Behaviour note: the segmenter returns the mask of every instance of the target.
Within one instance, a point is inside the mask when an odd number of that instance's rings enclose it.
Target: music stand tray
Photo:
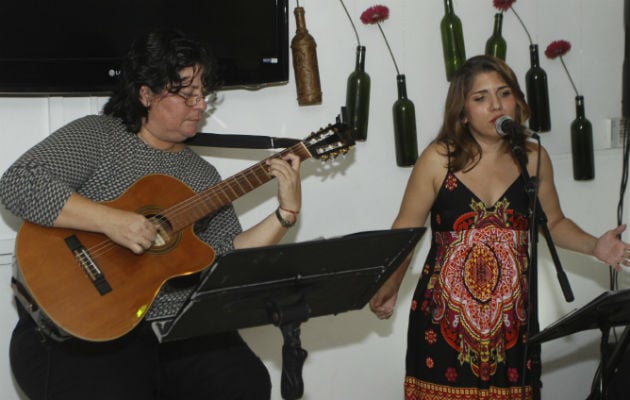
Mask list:
[[[160,342],[172,341],[218,332],[264,325],[273,323],[281,328],[284,337],[282,386],[283,398],[301,398],[302,387],[300,371],[307,352],[300,348],[299,324],[312,317],[330,315],[363,308],[374,294],[414,248],[427,229],[423,227],[362,232],[336,238],[315,240],[297,243],[237,250],[221,256],[206,270],[201,282],[188,301],[173,319],[153,322],[152,327]]]
[[[615,291],[606,291],[601,294],[582,307],[567,314],[537,334],[532,335],[529,341],[535,343],[541,343],[581,331],[593,329],[605,329],[630,323],[630,289]]]
[[[592,391],[588,398],[590,400],[607,398],[607,392],[610,379],[630,340],[627,326],[622,337],[611,353],[608,349],[610,328],[630,324],[630,289],[615,291],[608,291],[604,292],[579,309],[572,311],[540,332],[532,336],[529,341],[533,343],[540,343],[582,331],[597,328],[601,330],[602,334],[600,341],[600,366],[593,380]]]

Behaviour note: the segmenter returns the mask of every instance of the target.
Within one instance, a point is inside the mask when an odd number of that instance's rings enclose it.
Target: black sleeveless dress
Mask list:
[[[529,358],[524,359],[528,315],[526,311],[528,295],[528,200],[523,177],[516,179],[495,205],[487,206],[450,171],[446,176],[431,210],[432,244],[412,300],[409,323],[406,363],[405,400],[490,399],[532,399],[532,365],[539,366],[538,362],[532,363],[532,353],[539,354],[539,346],[528,346]]]

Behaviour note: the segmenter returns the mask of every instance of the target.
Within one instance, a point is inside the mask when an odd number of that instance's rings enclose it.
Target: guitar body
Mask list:
[[[33,299],[50,319],[68,333],[79,338],[91,341],[105,341],[118,338],[133,329],[141,320],[164,283],[169,279],[201,271],[213,262],[215,255],[214,250],[195,235],[191,226],[169,235],[164,244],[156,245],[139,256],[129,250],[110,241],[105,235],[68,229],[44,227],[25,221],[19,230],[16,240],[16,256],[20,272]],[[163,175],[150,175],[139,180],[118,198],[105,204],[115,208],[138,212],[148,217],[154,217],[164,210],[193,196],[194,192],[186,185],[174,178]],[[85,269],[67,242],[68,237],[75,237],[88,253],[93,266],[101,273],[108,290],[99,290],[90,277],[90,269]]]

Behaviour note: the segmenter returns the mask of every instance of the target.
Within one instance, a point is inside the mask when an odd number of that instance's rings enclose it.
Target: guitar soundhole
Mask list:
[[[181,240],[182,234],[181,232],[173,233],[170,221],[164,216],[158,213],[151,213],[149,210],[145,209],[140,212],[146,217],[156,224],[158,228],[158,233],[155,241],[152,247],[145,252],[152,254],[163,254],[178,246]]]

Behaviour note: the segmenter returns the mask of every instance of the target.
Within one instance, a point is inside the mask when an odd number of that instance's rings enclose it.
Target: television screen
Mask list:
[[[286,83],[288,79],[288,0],[192,0],[184,2],[169,0],[114,0],[102,1],[68,0],[49,1],[39,0],[20,0],[5,3],[2,8],[3,21],[0,25],[0,95],[65,95],[108,94],[114,86],[119,72],[121,59],[128,49],[132,39],[142,32],[158,27],[175,27],[209,43],[219,63],[219,77],[227,88],[242,87],[257,88],[272,84]]]

